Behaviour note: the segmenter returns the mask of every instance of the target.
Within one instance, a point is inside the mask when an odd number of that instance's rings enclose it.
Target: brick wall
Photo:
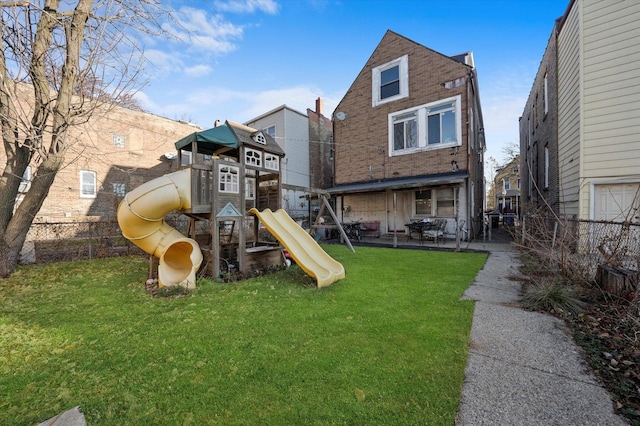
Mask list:
[[[112,106],[109,110],[97,111],[88,122],[81,126],[72,128],[69,134],[72,144],[67,152],[65,165],[59,172],[39,213],[34,222],[55,222],[94,219],[114,218],[116,209],[121,197],[114,193],[113,183],[124,184],[125,193],[145,182],[177,169],[176,159],[170,160],[163,155],[168,152],[175,153],[174,143],[181,138],[200,129],[189,124],[168,119],[151,114]],[[97,179],[97,193],[95,198],[81,198],[80,179],[81,170],[95,172]],[[113,134],[124,137],[124,147],[114,146]],[[0,167],[4,165],[5,158],[4,149],[0,148]]]
[[[521,175],[521,191],[522,211],[526,212],[541,208],[551,208],[557,215],[560,211],[558,152],[558,135],[557,131],[558,115],[557,41],[556,26],[553,30],[535,78],[519,124],[520,141]],[[549,180],[547,187],[544,182],[545,170],[545,147],[549,150]],[[547,75],[547,113],[544,112],[544,79]],[[536,183],[533,185],[531,179]]]
[[[451,172],[452,168],[451,161],[455,159],[460,170],[467,170],[467,121],[468,105],[466,99],[468,87],[464,84],[454,89],[446,89],[442,83],[467,76],[470,68],[462,64],[392,32],[388,32],[378,46],[336,109],[346,114],[346,119],[342,121],[335,121],[334,133],[335,147],[335,185],[346,183]],[[462,95],[461,113],[462,131],[461,139],[463,143],[456,152],[453,148],[448,148],[398,156],[389,157],[388,138],[388,114],[394,112],[446,98],[452,97],[457,95]],[[409,97],[372,107],[372,69],[398,58],[408,53],[409,63]]]

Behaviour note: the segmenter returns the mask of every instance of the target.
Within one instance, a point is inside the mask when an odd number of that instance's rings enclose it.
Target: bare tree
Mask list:
[[[508,142],[508,143],[502,147],[502,152],[505,156],[506,158],[505,160],[505,164],[507,164],[517,157],[520,153],[520,147],[518,142],[512,142]]]
[[[94,113],[104,113],[110,103],[128,104],[132,95],[141,85],[142,51],[137,41],[139,35],[162,35],[161,20],[173,19],[170,12],[163,9],[158,0],[77,0],[73,1],[49,0],[25,0],[0,2],[0,122],[2,126],[2,140],[6,157],[0,180],[0,277],[6,277],[15,270],[20,251],[33,220],[40,209],[59,170],[65,163],[65,155],[78,140],[72,130],[88,120]],[[19,188],[28,166],[32,171],[28,192],[20,193]]]

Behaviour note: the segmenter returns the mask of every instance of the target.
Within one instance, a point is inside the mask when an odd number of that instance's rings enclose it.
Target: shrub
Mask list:
[[[581,300],[575,293],[573,289],[561,280],[556,278],[549,278],[537,281],[533,281],[526,289],[522,300],[525,306],[529,309],[540,311],[552,312],[563,313],[561,312],[580,313],[586,308],[586,303]]]

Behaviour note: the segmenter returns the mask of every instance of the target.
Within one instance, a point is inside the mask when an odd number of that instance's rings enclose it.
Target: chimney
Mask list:
[[[316,108],[315,112],[319,115],[323,115],[323,111],[324,103],[323,101],[319,96],[316,100]]]

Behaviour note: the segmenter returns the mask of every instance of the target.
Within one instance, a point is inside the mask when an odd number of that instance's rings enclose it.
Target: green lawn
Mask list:
[[[326,250],[346,267],[347,278],[327,288],[317,289],[298,267],[246,281],[224,284],[202,280],[195,291],[180,298],[152,298],[143,287],[148,264],[143,258],[116,258],[21,267],[10,279],[0,280],[0,425],[31,425],[80,404],[89,425],[153,424],[292,425],[311,424],[372,425],[453,424],[463,380],[474,303],[458,300],[487,258],[481,254],[358,247],[355,255],[343,246],[326,246]]]

